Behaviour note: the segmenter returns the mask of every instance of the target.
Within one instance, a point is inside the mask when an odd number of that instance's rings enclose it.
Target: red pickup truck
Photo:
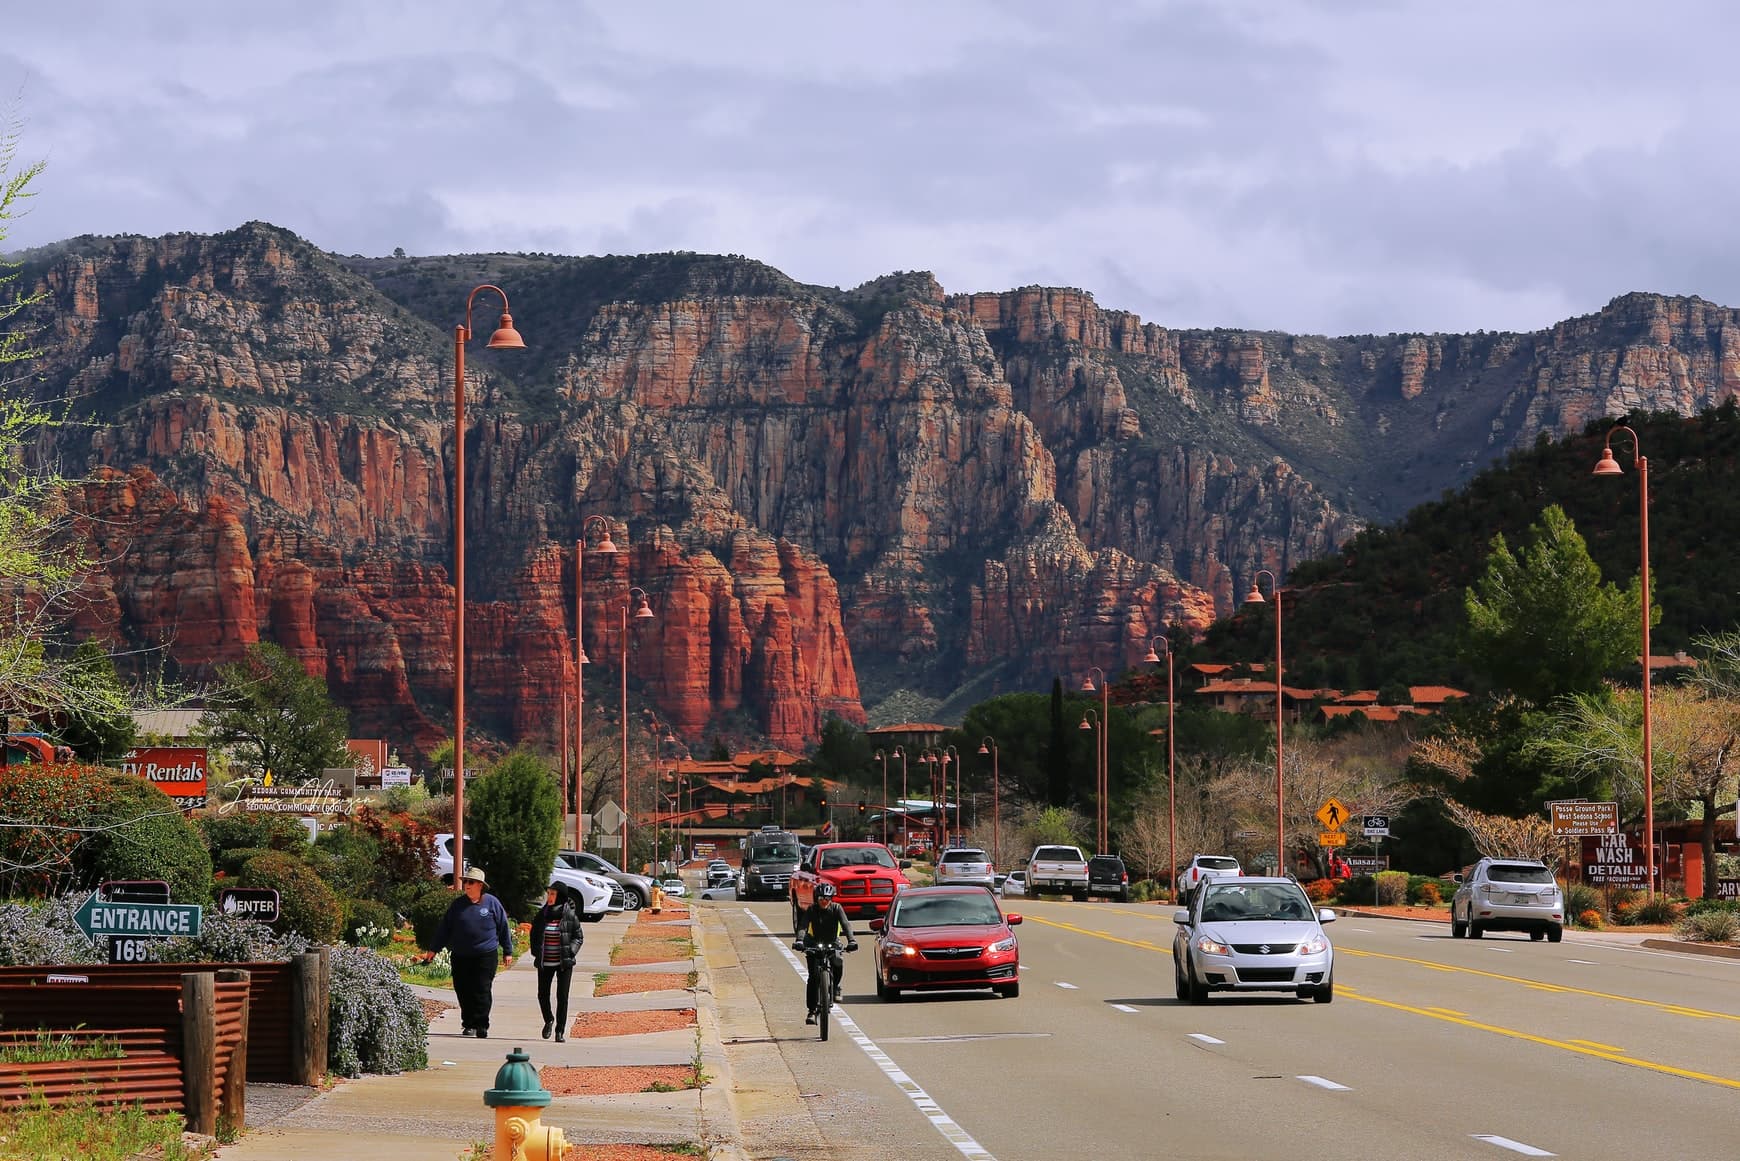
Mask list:
[[[816,884],[824,880],[835,884],[836,900],[841,904],[848,918],[875,918],[885,916],[896,893],[910,884],[900,870],[909,862],[896,863],[888,848],[878,843],[858,842],[841,842],[814,846],[790,880],[790,897],[794,934],[798,927],[799,912],[811,905]]]

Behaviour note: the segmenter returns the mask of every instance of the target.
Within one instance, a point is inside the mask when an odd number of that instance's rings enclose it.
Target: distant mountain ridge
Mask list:
[[[226,234],[76,239],[29,255],[25,276],[45,290],[43,390],[81,393],[109,426],[66,452],[120,474],[90,491],[116,558],[90,620],[200,667],[263,637],[288,644],[353,707],[359,729],[421,741],[440,736],[451,685],[451,344],[467,292],[483,281],[506,289],[526,352],[468,351],[469,697],[481,727],[508,739],[547,737],[572,678],[573,543],[588,514],[627,524],[628,556],[587,559],[585,631],[593,705],[607,705],[623,651],[619,610],[630,583],[652,593],[658,619],[630,635],[633,691],[691,742],[719,734],[801,746],[830,712],[858,722],[890,693],[1042,688],[1053,674],[1132,665],[1169,622],[1200,629],[1231,608],[1255,572],[1328,555],[1356,531],[1457,486],[1497,454],[1634,407],[1692,413],[1731,397],[1740,378],[1738,313],[1697,299],[1626,294],[1598,313],[1531,334],[1318,337],[1223,330],[1168,330],[1064,288],[949,295],[926,273],[893,274],[848,291],[805,286],[751,259],[685,254],[593,258],[479,254],[402,260],[334,257],[280,228],[252,222]],[[487,334],[498,305],[485,293],[472,325]]]

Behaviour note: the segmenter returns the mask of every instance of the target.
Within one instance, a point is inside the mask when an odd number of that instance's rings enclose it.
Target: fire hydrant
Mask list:
[[[495,1087],[484,1092],[484,1103],[495,1110],[496,1127],[493,1157],[496,1161],[560,1161],[567,1148],[563,1129],[541,1125],[541,1110],[551,1104],[551,1094],[541,1086],[537,1073],[523,1049],[516,1047],[508,1054],[495,1079]]]
[[[664,896],[661,883],[655,879],[652,884],[652,895],[650,909],[653,914],[657,914],[662,911]]]

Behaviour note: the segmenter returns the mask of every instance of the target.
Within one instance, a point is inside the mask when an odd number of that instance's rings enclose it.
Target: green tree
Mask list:
[[[830,715],[823,724],[818,746],[809,759],[809,765],[818,773],[831,780],[852,782],[861,786],[866,784],[873,762],[872,747],[866,734],[836,716]]]
[[[251,645],[241,660],[218,667],[219,688],[212,707],[202,716],[196,734],[204,744],[227,747],[244,763],[272,773],[278,779],[302,780],[318,778],[323,770],[349,764],[349,755],[344,745],[348,732],[348,714],[330,700],[324,680],[309,675],[299,661],[272,643]]]
[[[560,826],[559,792],[547,762],[523,748],[510,753],[468,788],[466,853],[472,865],[483,867],[492,891],[516,918],[527,919],[536,910],[556,859]]]
[[[1640,618],[1641,590],[1636,578],[1626,594],[1603,580],[1582,539],[1562,509],[1555,505],[1544,510],[1539,521],[1532,525],[1520,556],[1512,552],[1501,533],[1493,538],[1485,572],[1465,594],[1466,620],[1461,642],[1465,658],[1488,674],[1495,684],[1540,707],[1557,696],[1597,691],[1605,675],[1638,653],[1641,646]]]
[[[112,660],[94,638],[83,641],[74,651],[70,669],[92,694],[89,702],[66,712],[57,729],[62,741],[81,759],[94,762],[112,761],[121,757],[135,744],[135,725],[130,709],[130,698],[118,675]]]

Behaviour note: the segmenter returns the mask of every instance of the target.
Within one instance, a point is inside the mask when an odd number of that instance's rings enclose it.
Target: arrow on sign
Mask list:
[[[93,891],[73,915],[76,923],[89,938],[124,936],[145,937],[193,936],[199,933],[203,909],[199,905],[103,902]]]

